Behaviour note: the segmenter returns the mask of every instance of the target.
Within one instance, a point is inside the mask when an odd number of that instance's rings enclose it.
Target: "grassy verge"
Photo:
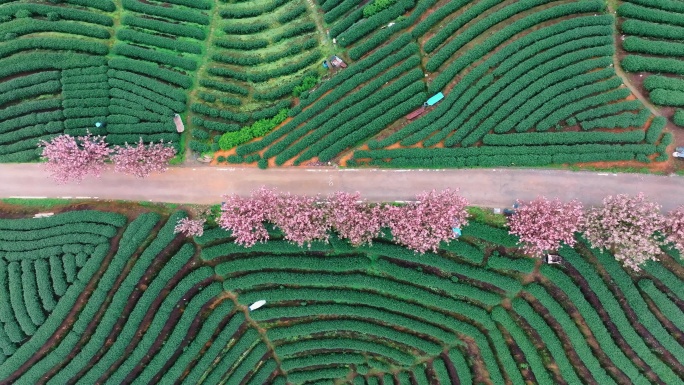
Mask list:
[[[466,209],[470,215],[469,219],[475,221],[480,222],[496,227],[500,228],[504,228],[507,222],[506,217],[502,214],[495,214],[489,209],[478,207],[471,206]]]

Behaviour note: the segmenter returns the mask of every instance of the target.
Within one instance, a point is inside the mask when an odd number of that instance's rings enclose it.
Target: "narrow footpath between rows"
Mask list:
[[[606,195],[622,193],[635,194],[641,191],[668,210],[684,204],[684,177],[637,174],[621,174],[540,169],[478,169],[410,170],[342,169],[325,168],[307,169],[298,168],[261,170],[253,168],[176,167],[143,180],[113,172],[110,167],[99,179],[90,178],[79,184],[56,185],[40,164],[2,164],[0,168],[0,197],[50,197],[89,198],[207,204],[219,203],[223,194],[237,193],[244,196],[260,186],[276,187],[280,190],[300,194],[325,194],[337,191],[358,191],[370,201],[404,201],[413,199],[416,193],[431,189],[458,188],[471,204],[490,207],[508,207],[517,199],[531,199],[539,195],[558,197],[564,200],[578,199],[586,205],[597,205]]]

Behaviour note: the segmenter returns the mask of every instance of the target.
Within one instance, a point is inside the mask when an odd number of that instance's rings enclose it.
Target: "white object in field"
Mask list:
[[[103,126],[103,123],[101,122],[96,122],[95,125],[95,127],[99,128]]]
[[[252,311],[257,309],[261,307],[266,304],[266,301],[264,300],[260,300],[256,302],[249,306],[249,310]]]
[[[501,214],[502,211],[501,208],[493,208],[493,213],[496,214]]]
[[[678,158],[684,158],[684,153],[678,152],[673,152],[673,157]]]
[[[333,38],[332,42],[334,43],[332,44],[337,44],[337,42],[336,38]]]
[[[33,218],[41,218],[50,217],[54,215],[54,213],[36,213]]]
[[[391,27],[396,24],[394,22],[390,22],[387,26],[387,27]]]
[[[562,262],[562,258],[558,255],[547,254],[546,261],[549,264],[559,264]]]
[[[184,131],[184,124],[180,115],[176,113],[175,115],[174,113],[174,122],[176,126],[177,132],[181,133],[182,132]]]

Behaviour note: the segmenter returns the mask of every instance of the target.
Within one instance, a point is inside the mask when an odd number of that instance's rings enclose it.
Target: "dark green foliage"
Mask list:
[[[219,117],[223,119],[235,121],[242,123],[248,122],[249,118],[249,114],[245,113],[237,113],[229,111],[229,110],[213,108],[203,104],[196,103],[191,106],[191,110],[194,112],[215,118]]]
[[[248,18],[258,16],[263,14],[272,12],[281,6],[288,3],[290,0],[274,0],[269,2],[263,6],[256,6],[252,5],[245,7],[237,7],[233,6],[222,9],[219,14],[222,18],[229,19],[235,19]]]
[[[126,71],[110,70],[106,72],[110,78],[116,78],[136,85],[147,89],[163,96],[174,100],[183,104],[185,104],[187,100],[187,94],[182,90],[160,81],[151,78]]]
[[[647,22],[640,20],[628,19],[621,24],[621,28],[624,33],[632,35],[665,39],[674,40],[680,40],[684,39],[684,27],[680,27],[663,24]]]
[[[204,140],[209,139],[209,133],[205,131],[200,129],[197,129],[192,131],[192,136],[200,140]]]
[[[621,62],[622,66],[626,71],[633,72],[639,72],[670,73],[684,75],[684,61],[671,58],[649,57],[645,57],[633,55],[627,55]]]
[[[343,0],[336,2],[339,4],[334,7],[335,8],[323,7],[325,12],[324,19],[326,23],[330,24],[349,11],[354,8],[359,4],[359,0]],[[362,13],[362,8],[358,10]]]
[[[0,11],[0,15],[7,15],[14,14],[18,18],[27,18],[36,15],[44,16],[49,18],[50,14],[54,14],[57,19],[79,21],[110,27],[113,25],[112,17],[95,12],[77,9],[72,7],[58,7],[44,4],[30,3],[15,3],[13,4],[4,4]]]
[[[291,103],[289,100],[284,100],[279,102],[272,106],[256,111],[251,114],[251,119],[256,120],[264,119],[269,118],[277,114],[280,110],[289,108]]]
[[[643,85],[647,90],[659,89],[667,89],[680,91],[684,92],[684,80],[676,77],[668,77],[660,75],[653,75],[649,76],[644,80]]]
[[[162,21],[139,17],[128,14],[124,14],[121,20],[122,24],[134,27],[143,28],[168,34],[192,38],[199,40],[204,40],[206,36],[205,32],[200,28],[192,25],[178,24]]]
[[[208,88],[215,89],[221,91],[235,94],[245,96],[249,94],[249,89],[234,84],[221,82],[216,81],[207,79],[200,79],[200,85]]]
[[[238,106],[242,104],[241,100],[237,98],[233,97],[221,97],[220,100],[223,103],[227,105],[236,106]]]
[[[224,77],[243,81],[259,83],[267,81],[271,79],[295,73],[317,62],[321,56],[320,51],[315,50],[303,57],[298,61],[294,63],[284,65],[270,71],[250,72],[239,71],[227,68],[223,68],[215,67],[209,68],[207,72],[212,75]]]
[[[62,50],[67,51],[78,51],[98,55],[105,55],[110,51],[106,44],[95,41],[88,41],[76,39],[62,38],[54,38],[46,37],[44,38],[22,39],[9,42],[4,44],[0,49],[0,57],[6,57],[18,52],[36,49]]]
[[[230,49],[240,50],[244,50],[248,51],[268,47],[269,42],[266,40],[255,38],[251,38],[247,39],[239,40],[235,38],[225,39],[217,39],[213,41],[214,46]]]
[[[189,70],[195,70],[197,67],[197,62],[194,60],[189,58],[181,57],[157,51],[147,49],[127,44],[118,44],[113,47],[112,52],[116,54],[129,57],[135,59],[140,59],[145,61],[149,61]]]
[[[209,151],[210,149],[209,145],[205,143],[199,142],[194,140],[190,140],[188,143],[188,147],[193,151],[197,152],[198,153],[203,153]]]
[[[290,44],[287,48],[271,54],[250,55],[220,54],[215,54],[212,56],[212,60],[223,63],[244,66],[252,66],[267,63],[274,62],[287,57],[296,55],[317,46],[318,44],[316,40],[308,40],[303,43],[296,43]]]
[[[305,13],[306,13],[306,5],[301,4],[292,8],[283,14],[278,16],[278,22],[282,24],[286,24],[294,20]]]
[[[192,123],[195,125],[206,128],[213,131],[225,132],[229,132],[236,131],[240,129],[239,125],[234,123],[228,124],[220,122],[210,120],[206,120],[196,116],[192,116]]]
[[[209,17],[195,10],[191,10],[177,7],[165,7],[159,6],[149,3],[143,3],[136,0],[122,0],[122,5],[125,9],[147,15],[164,17],[173,20],[190,22],[202,25],[209,25]]]
[[[109,60],[109,66],[115,69],[133,72],[162,80],[169,83],[175,84],[183,88],[189,88],[192,84],[192,80],[186,75],[173,71],[164,68],[160,68],[156,65],[142,61],[119,57],[115,57]]]
[[[667,119],[661,116],[656,116],[652,121],[646,133],[645,139],[647,143],[654,144],[660,138],[662,131],[667,123]]]
[[[181,5],[202,10],[210,10],[212,6],[212,2],[209,0],[164,0],[165,3],[169,3],[174,4]]]
[[[657,105],[666,106],[677,106],[681,107],[684,106],[684,92],[675,90],[661,89],[652,89],[649,94],[650,99]]]
[[[101,26],[71,22],[63,20],[53,21],[38,19],[18,19],[11,23],[12,28],[11,33],[18,35],[24,35],[41,32],[57,32],[90,37],[101,39],[107,39],[111,38],[109,29]]]
[[[676,57],[684,57],[684,44],[680,43],[663,41],[659,41],[655,43],[651,40],[644,39],[639,37],[629,36],[623,41],[623,47],[626,51],[631,52]]]
[[[201,46],[197,43],[163,37],[151,34],[128,29],[120,29],[117,33],[117,38],[123,40],[155,47],[165,48],[171,50],[199,54],[201,53]]]
[[[388,9],[384,11],[369,17],[365,22],[355,24],[345,31],[337,35],[340,45],[344,47],[348,46],[365,36],[377,28],[388,23],[415,6],[415,0],[397,0],[396,4],[391,5]],[[364,15],[367,8],[363,8]],[[378,1],[385,1],[383,0],[375,0]]]
[[[283,40],[299,36],[309,32],[312,32],[316,30],[316,25],[312,22],[304,22],[306,23],[301,23],[290,27],[272,38],[272,42],[275,43],[279,42]]]
[[[388,8],[398,0],[374,0],[369,3],[364,7],[363,12],[364,17],[370,17],[383,10]]]
[[[673,122],[677,125],[681,127],[684,127],[684,110],[680,109],[679,109],[675,111],[673,118]]]
[[[270,28],[267,23],[259,22],[253,22],[251,23],[230,23],[223,27],[223,31],[227,34],[232,35],[248,35],[253,34],[264,31]]]

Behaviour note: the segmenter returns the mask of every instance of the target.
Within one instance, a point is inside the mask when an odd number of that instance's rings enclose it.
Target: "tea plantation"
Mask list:
[[[146,212],[130,219],[114,212],[72,211],[41,219],[0,219],[0,382],[23,384],[163,383],[202,384],[584,384],[676,384],[684,381],[684,313],[684,260],[669,249],[660,263],[649,262],[640,273],[624,270],[611,255],[590,249],[581,239],[575,249],[563,248],[561,265],[548,265],[520,255],[515,239],[504,230],[474,221],[463,229],[463,236],[433,253],[418,254],[390,243],[388,238],[376,239],[371,247],[355,248],[333,236],[329,244],[317,243],[306,249],[282,241],[282,234],[270,228],[271,240],[248,249],[235,245],[229,233],[215,227],[193,241],[173,234],[174,225],[185,213],[161,214]],[[267,305],[250,312],[246,306],[263,299]]]
[[[347,166],[421,167],[530,166],[600,162],[652,163],[666,161],[673,138],[666,127],[668,120],[684,125],[684,110],[664,110],[664,117],[656,116],[627,88],[613,66],[618,63],[628,71],[653,72],[640,87],[656,105],[682,107],[681,34],[683,9],[677,0],[628,0],[613,15],[602,0],[418,0],[255,0],[119,0],[0,0],[0,162],[25,162],[38,160],[37,142],[65,133],[79,136],[87,131],[104,135],[111,144],[164,140],[196,154],[209,153],[233,163],[255,163],[262,167],[334,161]],[[445,97],[411,121],[405,117],[439,92]],[[180,113],[189,129],[178,135],[172,116]],[[334,54],[346,63],[345,69],[335,63]]]

